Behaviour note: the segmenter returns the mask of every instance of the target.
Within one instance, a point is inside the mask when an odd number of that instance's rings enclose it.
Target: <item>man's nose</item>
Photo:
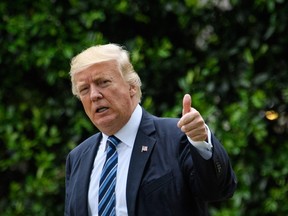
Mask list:
[[[102,98],[103,96],[99,89],[100,88],[98,88],[94,85],[92,85],[91,88],[90,95],[91,101],[95,101]]]

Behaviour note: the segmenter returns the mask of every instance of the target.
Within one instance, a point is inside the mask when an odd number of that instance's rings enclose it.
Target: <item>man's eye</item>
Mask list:
[[[98,84],[103,87],[107,86],[108,84],[109,86],[110,80],[101,80]]]
[[[79,92],[80,92],[81,95],[88,93],[88,87],[83,87],[85,88],[80,88]]]

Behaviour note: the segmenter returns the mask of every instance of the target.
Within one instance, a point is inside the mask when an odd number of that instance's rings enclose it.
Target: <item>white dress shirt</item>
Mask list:
[[[115,135],[122,142],[117,146],[118,160],[118,164],[116,182],[116,216],[127,216],[128,214],[127,210],[126,195],[126,186],[129,166],[133,147],[142,116],[142,109],[140,105],[137,106],[132,114],[130,119],[124,127],[118,131]],[[107,148],[106,143],[108,136],[103,133],[102,139],[100,143],[98,151],[95,158],[92,172],[91,172],[89,189],[88,194],[88,212],[89,216],[98,216],[98,194],[100,177],[104,163],[106,158],[106,153]],[[212,155],[211,134],[209,129],[207,126],[208,132],[208,142],[195,142],[188,138],[190,143],[196,147],[200,155],[205,159],[209,159]]]

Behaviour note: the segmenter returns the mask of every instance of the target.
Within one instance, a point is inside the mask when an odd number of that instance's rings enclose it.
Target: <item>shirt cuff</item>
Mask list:
[[[205,125],[207,130],[208,136],[208,142],[204,141],[194,141],[187,136],[189,142],[196,148],[198,152],[205,160],[209,160],[212,156],[212,150],[213,146],[211,142],[211,132],[208,126],[206,125]]]

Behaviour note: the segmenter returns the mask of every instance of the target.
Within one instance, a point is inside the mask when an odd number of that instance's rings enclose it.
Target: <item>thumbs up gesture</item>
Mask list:
[[[192,102],[191,97],[189,94],[185,94],[183,98],[183,105],[182,116],[177,125],[181,130],[183,132],[192,140],[195,141],[203,141],[207,140],[207,131],[205,125],[205,123],[202,117],[198,111],[192,107]]]

